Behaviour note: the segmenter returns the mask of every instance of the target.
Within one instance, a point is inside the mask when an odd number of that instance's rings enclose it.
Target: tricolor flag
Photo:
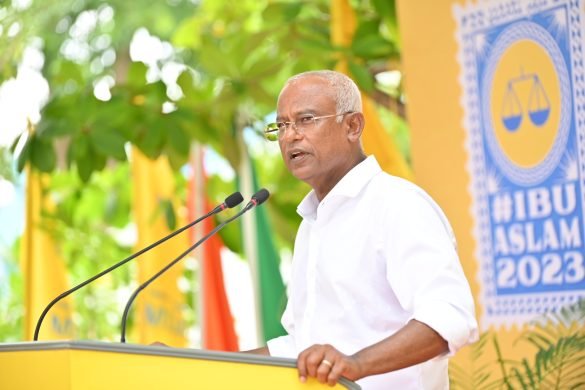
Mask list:
[[[244,215],[242,226],[245,255],[250,264],[252,275],[252,280],[255,286],[256,308],[256,315],[258,331],[258,339],[266,341],[287,333],[282,326],[280,320],[286,304],[286,291],[280,271],[280,257],[275,245],[266,209],[269,205],[265,204]],[[258,182],[253,162],[245,150],[241,140],[242,164],[240,168],[239,186],[243,194],[253,194],[261,188]]]

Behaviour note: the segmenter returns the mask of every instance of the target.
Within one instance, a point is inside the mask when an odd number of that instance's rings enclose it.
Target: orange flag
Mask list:
[[[202,260],[202,281],[203,303],[203,348],[208,349],[226,351],[238,351],[238,340],[234,328],[234,322],[225,291],[221,258],[221,250],[223,245],[219,236],[214,234],[204,245],[204,252]],[[204,223],[204,234],[210,232],[214,227],[213,218],[208,218]],[[208,211],[212,208],[208,206]]]
[[[203,246],[201,253],[201,300],[202,310],[201,314],[202,338],[202,346],[206,349],[225,351],[238,351],[238,341],[234,327],[234,321],[226,294],[225,289],[221,259],[221,250],[223,246],[220,237],[216,234],[208,239]],[[204,208],[204,212],[208,212],[213,208],[205,198],[204,184],[205,180],[200,156],[193,156],[192,161],[193,175],[189,183],[188,212],[190,222],[204,214],[196,210]],[[215,228],[213,218],[209,218],[204,221],[201,236],[192,235],[192,244]],[[200,151],[199,147],[193,149]]]

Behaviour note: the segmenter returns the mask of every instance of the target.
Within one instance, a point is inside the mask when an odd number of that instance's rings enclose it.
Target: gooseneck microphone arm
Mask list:
[[[177,230],[124,259],[72,288],[64,292],[51,301],[45,308],[37,321],[34,333],[33,341],[38,341],[38,337],[41,325],[48,312],[57,302],[90,283],[117,268],[148,251],[196,224],[209,217],[220,212],[225,209],[234,207],[243,201],[243,196],[238,192],[236,192],[227,197],[224,202],[203,216]]]
[[[142,284],[136,289],[128,300],[123,313],[121,325],[121,343],[125,343],[126,326],[128,313],[131,306],[138,294],[150,284],[183,258],[189,253],[227,225],[254,207],[263,203],[269,196],[269,192],[265,189],[261,189],[252,197],[250,202],[239,212],[237,214],[221,223],[206,235],[194,244],[150,278]]]

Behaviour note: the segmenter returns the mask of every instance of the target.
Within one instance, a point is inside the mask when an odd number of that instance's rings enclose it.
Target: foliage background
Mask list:
[[[0,3],[0,81],[9,81],[24,72],[22,60],[33,55],[33,66],[47,82],[48,95],[41,105],[39,118],[31,118],[26,129],[7,129],[16,136],[10,148],[3,148],[0,175],[15,182],[26,164],[51,176],[48,193],[57,205],[55,211],[44,215],[54,221],[51,233],[62,245],[71,283],[77,283],[129,254],[133,243],[125,238],[132,229],[128,157],[131,143],[152,159],[164,155],[169,158],[179,182],[179,195],[184,198],[190,145],[195,141],[207,146],[217,162],[222,160],[228,175],[212,168],[207,192],[213,204],[236,189],[234,174],[240,165],[242,149],[251,155],[258,169],[260,183],[277,194],[267,205],[280,249],[290,250],[299,219],[294,209],[308,188],[290,176],[282,164],[277,146],[264,143],[260,130],[273,112],[280,87],[290,75],[310,69],[333,68],[338,60],[347,60],[353,76],[361,88],[377,100],[382,119],[406,155],[409,149],[399,72],[399,40],[393,1],[352,1],[359,21],[354,41],[347,47],[336,47],[330,43],[330,1],[268,1],[244,0],[237,3],[222,0],[206,1],[172,0],[164,1],[22,0]],[[113,273],[103,282],[90,285],[77,293],[75,321],[79,338],[112,339],[117,332],[120,299],[133,285],[135,271],[131,265]],[[9,320],[0,323],[0,341],[22,340],[22,278],[18,271],[18,241],[5,250],[3,260],[11,285],[1,292],[0,316]],[[233,252],[242,253],[238,225],[231,225],[221,232],[225,243]],[[194,276],[187,274],[189,303],[193,305]],[[376,76],[392,70],[399,74],[391,83]],[[166,214],[169,225],[174,225],[179,209]]]

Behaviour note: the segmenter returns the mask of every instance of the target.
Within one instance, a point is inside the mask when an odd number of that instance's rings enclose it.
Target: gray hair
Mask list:
[[[342,73],[329,70],[319,70],[315,71],[310,71],[301,73],[293,76],[287,80],[284,87],[306,77],[317,77],[326,80],[331,87],[336,104],[337,113],[356,112],[362,112],[362,104],[360,91],[354,81]],[[337,121],[341,121],[343,118],[339,117]]]

